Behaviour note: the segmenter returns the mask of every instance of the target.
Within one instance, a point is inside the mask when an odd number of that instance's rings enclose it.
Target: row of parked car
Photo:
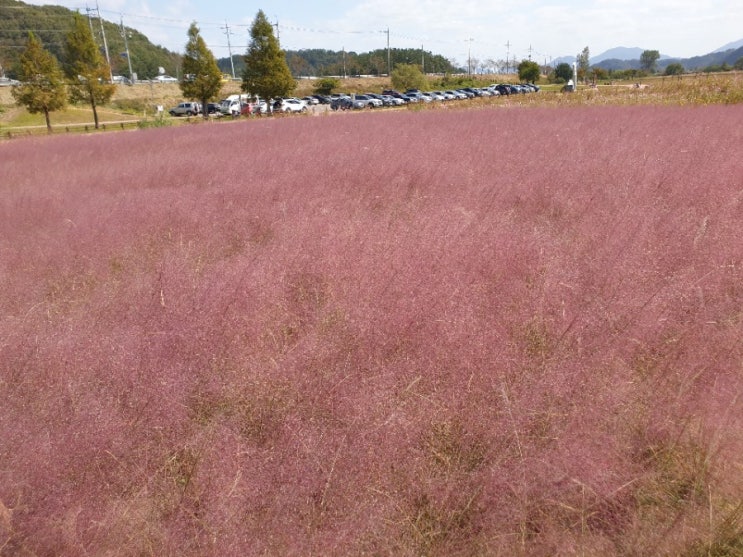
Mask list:
[[[487,87],[476,88],[472,87],[448,90],[440,90],[424,92],[414,89],[409,89],[403,93],[393,90],[385,90],[381,94],[367,93],[359,95],[332,95],[323,101],[329,103],[331,109],[336,110],[374,108],[386,106],[397,106],[422,102],[426,103],[430,102],[471,99],[477,97],[485,97],[531,93],[540,91],[538,86],[531,84],[493,84]]]
[[[206,107],[207,114],[217,116],[233,116],[248,115],[252,113],[285,112],[307,112],[310,101],[294,98],[283,98],[267,101],[246,95],[232,95],[218,103],[208,103]],[[168,111],[171,116],[195,116],[204,113],[204,107],[199,102],[182,102]]]
[[[267,101],[245,95],[232,95],[218,103],[209,103],[206,108],[208,114],[218,116],[226,115],[237,116],[272,112],[291,113],[304,113],[313,105],[328,105],[333,110],[362,109],[404,105],[409,104],[471,99],[477,97],[486,97],[524,94],[537,92],[541,89],[535,84],[493,84],[486,87],[469,87],[457,89],[422,92],[417,89],[409,89],[403,93],[393,90],[386,90],[381,93],[314,95],[298,98],[293,97],[274,99]],[[183,102],[168,111],[173,116],[193,116],[204,113],[200,103],[192,102]]]

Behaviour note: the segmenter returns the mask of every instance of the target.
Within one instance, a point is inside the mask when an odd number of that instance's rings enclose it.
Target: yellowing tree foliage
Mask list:
[[[18,76],[22,84],[12,88],[12,94],[17,103],[25,106],[29,113],[44,113],[47,131],[51,132],[50,113],[64,107],[66,103],[66,90],[62,71],[56,58],[49,52],[45,50],[33,33],[29,33],[25,49],[20,57],[20,67]]]
[[[74,103],[83,102],[90,104],[93,111],[96,130],[99,126],[99,120],[96,107],[109,101],[115,90],[115,85],[108,82],[111,73],[93,38],[89,25],[81,15],[75,14],[72,30],[66,35],[64,44],[65,58],[64,71],[68,81],[70,101]]]
[[[251,39],[247,52],[244,58],[245,62],[241,88],[244,92],[259,96],[264,99],[284,97],[295,89],[296,83],[287,65],[285,54],[273,32],[273,28],[262,10],[258,11],[250,31]]]
[[[221,89],[222,74],[213,55],[206,45],[195,22],[188,29],[188,40],[182,63],[184,77],[179,85],[185,97],[200,101],[202,105],[204,118],[208,118],[208,112],[206,108],[208,101],[218,95]]]

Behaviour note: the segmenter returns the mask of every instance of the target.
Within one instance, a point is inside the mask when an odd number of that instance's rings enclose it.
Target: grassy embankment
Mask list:
[[[743,102],[743,76],[737,71],[721,74],[709,74],[679,78],[658,77],[643,80],[641,88],[634,88],[632,84],[622,83],[581,89],[575,94],[561,94],[558,86],[545,85],[540,95],[529,95],[512,98],[483,99],[459,105],[447,104],[446,108],[457,106],[475,107],[492,104],[542,106],[568,105],[643,104],[732,104]],[[199,121],[199,119],[171,118],[166,110],[183,100],[178,84],[143,84],[132,87],[119,86],[111,103],[99,109],[100,121],[114,128],[111,123],[130,122],[132,126],[139,122],[148,125],[156,123],[155,106],[165,106],[165,124],[176,124]],[[45,133],[43,115],[29,115],[24,109],[15,106],[8,87],[0,90],[0,133]],[[92,113],[87,106],[76,106],[52,114],[52,123],[56,130],[63,132],[83,128],[75,127],[85,124],[92,128]],[[341,91],[359,93],[367,91],[378,92],[390,87],[389,80],[382,78],[350,78],[342,81]],[[312,94],[313,80],[299,80],[296,96]],[[231,82],[224,85],[222,96],[239,92],[239,83]],[[487,76],[481,79],[483,85],[502,80],[503,76]],[[409,107],[416,110],[441,108],[439,106]]]

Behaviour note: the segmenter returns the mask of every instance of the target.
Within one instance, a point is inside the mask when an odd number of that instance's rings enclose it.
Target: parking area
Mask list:
[[[208,114],[215,117],[229,116],[233,117],[262,115],[267,114],[318,114],[330,111],[364,110],[389,108],[422,103],[439,103],[465,101],[469,99],[491,97],[530,94],[538,92],[541,88],[532,84],[492,84],[486,87],[472,87],[444,90],[421,91],[417,89],[409,89],[404,92],[393,90],[386,90],[379,94],[370,92],[349,94],[339,93],[328,95],[317,94],[305,96],[301,98],[293,97],[264,100],[244,94],[235,94],[217,103],[210,103],[207,107]],[[171,116],[191,116],[203,113],[204,108],[198,103],[183,102],[168,110]]]

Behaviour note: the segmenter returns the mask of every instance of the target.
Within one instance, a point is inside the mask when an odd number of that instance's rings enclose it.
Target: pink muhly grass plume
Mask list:
[[[10,553],[287,554],[689,554],[741,548],[740,485],[734,463],[740,450],[741,222],[739,106],[697,108],[573,108],[383,113],[272,119],[102,135],[15,141],[0,145],[7,179],[0,186],[0,309],[0,547]]]

